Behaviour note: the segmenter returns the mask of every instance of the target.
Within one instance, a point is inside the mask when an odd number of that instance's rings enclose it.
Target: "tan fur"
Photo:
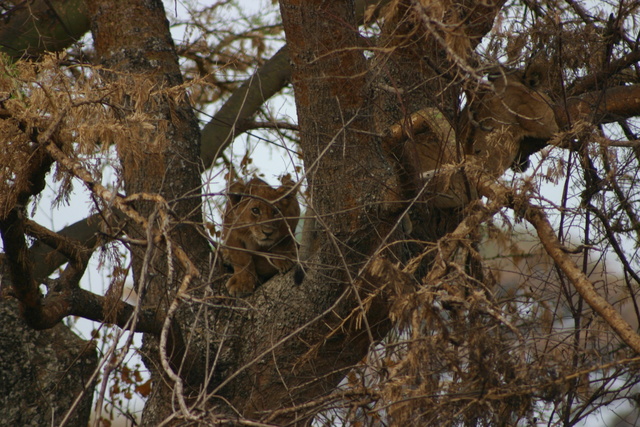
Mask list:
[[[558,129],[550,99],[543,93],[538,91],[538,79],[518,72],[507,75],[501,73],[492,81],[494,88],[481,95],[471,108],[475,110],[475,123],[468,124],[464,127],[461,140],[466,144],[465,152],[473,161],[483,165],[485,171],[495,177],[502,175],[506,169],[512,166],[522,145],[527,143],[527,139],[549,140]]]
[[[476,183],[480,177],[497,179],[510,167],[517,170],[526,168],[527,156],[541,149],[558,129],[549,97],[536,90],[538,79],[528,73],[498,73],[492,81],[493,87],[477,94],[468,107],[463,110],[461,132],[456,141],[451,128],[444,125],[445,121],[442,117],[426,136],[416,138],[419,164],[417,168],[423,178],[429,181],[429,200],[435,207],[446,208],[461,207],[477,197]]]
[[[276,190],[260,179],[254,178],[247,183],[237,182],[231,185],[229,191],[229,198],[224,215],[222,236],[224,241],[223,255],[226,262],[232,265],[234,273],[225,286],[232,296],[239,297],[251,293],[259,282],[267,280],[276,274],[285,272],[293,266],[296,258],[297,244],[293,236],[300,214],[299,204],[296,198],[295,184],[288,175],[282,178],[282,186]]]

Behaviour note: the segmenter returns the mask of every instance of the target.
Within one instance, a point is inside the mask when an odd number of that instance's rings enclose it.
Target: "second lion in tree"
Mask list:
[[[281,179],[282,186],[275,190],[260,178],[253,178],[245,184],[240,181],[234,183],[229,187],[228,201],[224,215],[222,236],[225,244],[223,251],[224,260],[232,265],[234,272],[225,287],[232,296],[239,297],[249,294],[254,290],[257,284],[270,278],[278,273],[284,273],[293,266],[297,257],[297,245],[294,234],[300,215],[300,208],[296,196],[298,190],[288,174]]]
[[[427,198],[431,205],[440,208],[461,208],[478,197],[477,187],[485,179],[496,180],[509,168],[519,171],[526,169],[529,156],[544,147],[559,129],[555,119],[552,102],[540,89],[540,69],[532,68],[525,72],[499,69],[488,77],[490,82],[483,90],[473,93],[469,104],[462,112],[461,133],[454,138],[453,129],[436,109],[428,109],[420,113],[430,115],[432,124],[428,132],[416,135],[415,140],[409,143],[409,148],[417,151],[417,156],[405,156],[404,162],[413,162],[412,166],[428,184]]]

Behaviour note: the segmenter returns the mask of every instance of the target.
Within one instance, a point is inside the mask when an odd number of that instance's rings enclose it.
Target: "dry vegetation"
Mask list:
[[[147,75],[100,66],[91,46],[43,56],[37,61],[0,60],[0,228],[3,232],[3,270],[11,269],[11,290],[3,279],[3,294],[20,300],[29,325],[46,330],[71,314],[148,334],[144,348],[139,350],[164,396],[165,410],[158,417],[173,425],[232,423],[251,425],[497,425],[575,425],[601,410],[608,414],[622,404],[632,418],[637,411],[640,352],[638,292],[640,284],[640,227],[639,54],[637,1],[603,2],[591,11],[578,1],[506,2],[484,32],[470,24],[471,9],[452,1],[391,1],[382,9],[369,9],[357,43],[369,56],[363,93],[371,97],[366,114],[343,117],[353,105],[334,112],[339,132],[318,125],[319,150],[312,150],[308,116],[294,123],[262,99],[253,111],[234,110],[238,122],[212,121],[204,112],[218,113],[238,95],[249,103],[254,93],[241,85],[266,64],[284,39],[283,24],[247,17],[223,21],[231,2],[193,7],[173,23],[186,31],[177,48],[185,83],[165,86]],[[333,151],[348,154],[353,134],[372,136],[379,148],[406,143],[443,123],[422,123],[410,114],[427,107],[443,113],[449,128],[459,134],[464,108],[498,62],[516,68],[545,64],[544,88],[553,103],[560,132],[534,157],[529,171],[483,182],[478,190],[483,197],[460,209],[440,210],[426,203],[425,188],[413,186],[387,155],[387,170],[372,168],[368,192],[358,193],[354,182],[336,174],[340,187],[351,190],[341,211],[327,211],[326,195],[335,189]],[[221,137],[221,129],[240,134],[249,130],[290,166],[288,172],[304,183],[305,223],[316,214],[318,232],[303,244],[301,259],[308,275],[302,285],[294,284],[291,273],[261,286],[253,297],[236,301],[223,290],[230,271],[221,265],[220,217],[211,213],[224,204],[225,178],[263,172],[263,158],[233,155],[233,137]],[[32,221],[33,211],[47,208],[39,198],[45,174],[57,183],[57,203],[73,203],[78,185],[88,189],[99,239],[89,247],[74,237],[57,235]],[[113,341],[115,334],[103,333],[102,385],[98,389],[98,409],[111,397],[110,410],[134,395],[150,396],[150,385]],[[179,108],[187,97],[216,136],[203,131],[203,165],[172,157],[181,118]],[[100,296],[82,290],[80,281],[92,252],[101,253],[101,271],[111,282]],[[36,240],[60,251],[70,262],[59,262],[44,275],[29,274]],[[203,178],[203,188],[190,188],[172,199],[154,186],[171,187],[174,169],[193,167]],[[300,54],[291,58],[296,96],[307,95]],[[138,304],[122,303],[126,281],[134,281]],[[409,85],[397,80],[413,60],[417,77]],[[197,234],[211,253],[201,257],[192,238]],[[357,128],[369,113],[376,128]],[[179,211],[180,202],[195,199],[197,207]],[[259,406],[264,396],[274,396],[273,407]],[[139,182],[135,193],[125,191],[124,182]],[[205,219],[199,214],[201,193],[205,193]],[[158,181],[139,175],[157,169]],[[335,354],[363,348],[342,360]],[[284,103],[294,103],[293,93],[284,91]],[[325,101],[307,98],[313,108]],[[198,231],[184,237],[184,226]],[[309,305],[327,303],[313,313]],[[296,25],[284,22],[290,35]]]

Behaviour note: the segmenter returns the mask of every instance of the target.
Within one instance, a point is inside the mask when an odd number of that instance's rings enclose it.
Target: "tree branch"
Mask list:
[[[217,112],[209,123],[202,129],[201,144],[201,158],[206,168],[211,167],[213,162],[219,155],[235,138],[249,128],[250,120],[265,101],[278,92],[290,81],[291,72],[287,45],[285,45],[252,76],[241,85]]]
[[[57,268],[69,260],[68,256],[59,250],[54,241],[47,243],[41,240],[37,240],[29,249],[29,258],[33,268],[32,273],[36,281],[40,282],[51,274]],[[95,247],[98,242],[99,225],[102,220],[102,214],[96,214],[76,222],[54,233],[56,235],[71,241],[85,249],[89,249]]]
[[[93,248],[84,246],[79,242],[54,232],[38,224],[34,221],[25,218],[24,225],[25,233],[37,239],[41,242],[63,255],[68,260],[80,260],[84,253]],[[30,250],[30,255],[34,255],[31,252]]]
[[[568,251],[562,246],[549,222],[546,214],[542,208],[530,204],[528,200],[518,197],[516,203],[516,196],[510,191],[497,185],[491,180],[483,180],[479,192],[486,197],[501,205],[508,206],[515,210],[524,211],[524,218],[533,225],[546,251],[560,270],[564,273],[591,308],[603,318],[620,338],[632,349],[640,355],[640,337],[611,304],[598,294],[594,287],[585,274],[568,255]]]
[[[4,245],[6,261],[8,265],[12,284],[13,293],[20,302],[21,310],[26,321],[32,328],[40,330],[52,328],[68,315],[80,315],[91,320],[104,320],[102,310],[86,296],[91,294],[79,288],[78,283],[86,266],[89,255],[78,250],[72,254],[68,254],[70,262],[60,278],[56,280],[44,300],[39,289],[38,283],[32,273],[31,262],[24,236],[27,232],[25,221],[20,209],[13,209],[9,215],[0,222],[0,231]]]
[[[544,211],[540,208],[527,204],[525,217],[536,229],[539,237],[546,251],[571,282],[579,293],[594,311],[600,315],[626,344],[638,354],[640,354],[640,337],[622,317],[618,311],[602,297],[598,294],[593,285],[582,271],[563,249],[554,232]]]
[[[8,264],[13,290],[21,305],[21,310],[28,324],[35,329],[46,329],[50,323],[48,310],[43,310],[40,291],[31,273],[31,264],[28,256],[21,210],[13,208],[5,217],[0,220],[0,234],[2,238],[6,260]]]
[[[640,61],[640,50],[635,50],[612,62],[606,69],[599,72],[592,73],[584,77],[575,80],[569,89],[569,92],[573,94],[578,94],[595,89],[612,76],[624,69],[633,65]]]
[[[46,52],[55,52],[66,48],[81,38],[89,29],[85,0],[24,0],[19,2],[11,9],[3,14],[0,23],[0,52],[5,53],[15,60],[26,57],[33,58],[38,57]]]
[[[286,44],[272,57],[259,68],[256,73],[244,82],[231,96],[203,129],[201,139],[201,159],[206,168],[212,167],[212,163],[229,144],[238,136],[251,128],[251,119],[262,105],[270,98],[281,90],[291,79],[291,70],[288,46]],[[367,8],[373,5],[378,10],[389,2],[389,0],[357,0],[355,6],[357,23],[362,24]],[[377,11],[368,11],[373,15]]]
[[[614,122],[622,119],[636,116],[640,116],[640,85],[632,85],[630,86],[619,86],[599,91],[588,92],[576,97],[569,98],[564,105],[560,104],[556,105],[554,109],[559,127],[563,128],[572,124],[579,120],[583,120],[588,121],[594,124],[601,124]]]
[[[18,300],[23,317],[29,326],[37,330],[49,329],[54,327],[67,316],[77,316],[90,320],[108,324],[115,324],[121,328],[135,332],[145,332],[160,337],[164,320],[163,312],[153,309],[145,309],[136,307],[121,301],[109,301],[104,297],[82,289],[78,285],[86,267],[90,253],[82,250],[71,243],[66,254],[70,261],[62,275],[50,285],[47,295],[43,298],[36,281],[31,273],[31,262],[24,237],[28,228],[34,229],[34,224],[30,223],[28,227],[23,226],[25,221],[19,209],[13,209],[10,214],[0,222],[0,231],[5,251],[5,257],[11,277],[12,292]],[[167,349],[172,367],[178,369],[183,362],[186,348],[177,323],[171,321],[167,336]],[[49,236],[44,237],[52,243],[56,241],[62,242],[61,238]],[[41,228],[35,227],[39,235],[45,234]]]

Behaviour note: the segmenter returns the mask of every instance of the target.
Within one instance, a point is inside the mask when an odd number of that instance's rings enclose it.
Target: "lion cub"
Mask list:
[[[441,208],[461,208],[478,197],[476,185],[482,178],[497,179],[510,167],[516,171],[524,171],[528,165],[528,157],[545,146],[559,129],[556,122],[551,100],[539,90],[539,77],[535,75],[537,69],[526,72],[500,72],[489,77],[493,87],[476,93],[470,104],[463,110],[461,132],[455,139],[453,130],[439,112],[426,110],[421,114],[430,116],[433,123],[430,132],[416,137],[417,162],[416,169],[428,183],[431,205]]]
[[[297,244],[294,238],[294,234],[300,215],[300,210],[296,195],[295,184],[288,175],[281,178],[282,186],[275,190],[260,178],[254,178],[245,184],[240,181],[234,183],[229,187],[228,200],[224,215],[222,236],[224,241],[223,258],[232,265],[234,273],[225,285],[228,291],[233,297],[240,297],[251,293],[259,282],[265,281],[279,272],[283,273],[293,266],[297,251]]]

